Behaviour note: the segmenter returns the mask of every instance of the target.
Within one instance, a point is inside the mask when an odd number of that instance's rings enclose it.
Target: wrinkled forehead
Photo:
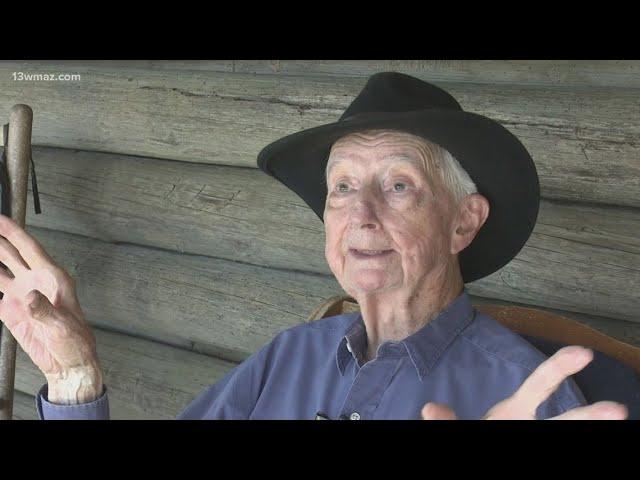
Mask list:
[[[340,163],[365,157],[369,159],[376,158],[392,161],[407,162],[419,167],[425,169],[432,156],[428,142],[420,137],[404,132],[392,130],[368,130],[349,134],[339,139],[332,145],[326,169],[327,175],[333,166]]]

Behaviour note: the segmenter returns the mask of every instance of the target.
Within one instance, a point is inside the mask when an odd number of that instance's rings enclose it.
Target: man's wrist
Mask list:
[[[51,403],[61,405],[70,405],[88,403],[97,399],[103,394],[103,377],[100,368],[96,365],[72,368],[60,374],[47,376],[48,389],[47,400]]]

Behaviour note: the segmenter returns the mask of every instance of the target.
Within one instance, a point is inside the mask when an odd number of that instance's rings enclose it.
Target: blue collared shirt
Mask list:
[[[546,357],[525,340],[488,316],[474,309],[466,290],[432,321],[402,341],[388,341],[381,344],[374,359],[365,362],[367,339],[365,326],[359,313],[344,314],[293,327],[280,333],[269,343],[231,371],[221,380],[205,390],[179,415],[178,419],[314,419],[319,412],[331,419],[419,419],[423,405],[431,401],[450,406],[460,419],[480,419],[495,404],[511,395]],[[108,418],[108,403],[106,394],[91,404],[72,406],[56,406],[46,401],[41,393],[37,399],[40,418]],[[586,403],[585,398],[570,377],[537,410],[538,419],[549,418]]]

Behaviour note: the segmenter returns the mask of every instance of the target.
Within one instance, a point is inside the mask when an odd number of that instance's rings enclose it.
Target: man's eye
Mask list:
[[[347,183],[341,182],[336,185],[336,191],[340,193],[345,193],[349,191],[349,186]]]
[[[393,188],[394,192],[396,192],[400,193],[406,191],[406,190],[408,187],[406,183],[400,182],[396,182],[395,184],[394,182]]]

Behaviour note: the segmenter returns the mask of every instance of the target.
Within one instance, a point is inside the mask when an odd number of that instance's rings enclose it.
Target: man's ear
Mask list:
[[[460,201],[456,218],[452,226],[451,254],[457,254],[469,245],[485,222],[489,214],[490,208],[488,200],[483,196],[477,193],[466,196]]]

